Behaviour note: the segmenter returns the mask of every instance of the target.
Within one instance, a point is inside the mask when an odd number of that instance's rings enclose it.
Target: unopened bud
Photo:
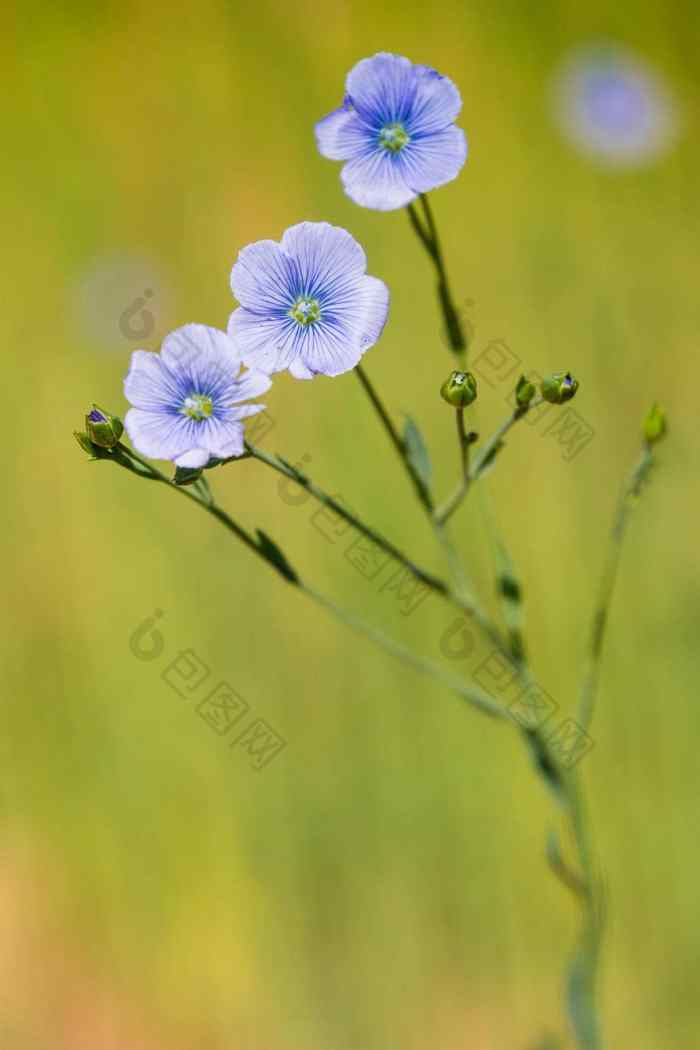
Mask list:
[[[74,436],[77,442],[82,449],[92,457],[94,458],[96,450],[86,433],[74,431]]]
[[[544,399],[549,402],[555,404],[561,404],[573,398],[579,388],[578,380],[572,377],[570,373],[555,373],[545,378],[541,385],[541,392]]]
[[[476,380],[472,373],[468,372],[454,371],[441,387],[441,395],[446,402],[454,407],[461,408],[468,406],[477,398],[477,385]]]
[[[122,421],[97,407],[93,406],[92,410],[85,418],[87,437],[92,443],[103,448],[112,448],[117,445],[122,435],[124,429]]]
[[[667,429],[666,416],[664,411],[655,403],[652,407],[644,420],[643,429],[643,433],[644,437],[649,444],[653,444],[659,441],[665,436]]]
[[[515,391],[516,402],[520,407],[528,405],[535,395],[536,391],[534,384],[527,380],[525,376],[521,375],[518,381]]]

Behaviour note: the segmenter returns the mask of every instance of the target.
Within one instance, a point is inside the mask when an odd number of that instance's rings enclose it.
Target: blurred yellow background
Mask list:
[[[227,275],[239,249],[303,219],[327,220],[351,230],[393,295],[389,325],[364,364],[396,416],[414,414],[430,444],[440,495],[449,492],[458,468],[451,415],[437,393],[453,362],[443,340],[430,267],[401,212],[382,214],[358,208],[341,192],[339,168],[316,153],[313,123],[341,101],[345,74],[357,60],[385,48],[438,68],[460,86],[470,156],[459,179],[432,195],[456,296],[473,332],[473,357],[500,340],[528,370],[573,369],[582,384],[574,406],[595,434],[573,459],[544,427],[519,429],[489,482],[495,508],[524,583],[530,644],[538,679],[566,713],[573,710],[593,599],[619,485],[638,450],[640,420],[653,398],[667,407],[672,431],[628,535],[610,625],[593,747],[582,766],[610,901],[600,1005],[609,1046],[689,1048],[698,1042],[698,842],[698,426],[698,4],[421,3],[148,3],[7,6],[0,40],[3,105],[4,357],[5,604],[0,865],[0,1047],[4,1050],[222,1050],[232,1048],[524,1050],[565,1025],[560,981],[578,927],[574,903],[546,869],[543,841],[555,815],[515,733],[469,711],[450,692],[417,677],[319,612],[185,500],[81,454],[72,435],[92,401],[123,413],[122,380],[133,348],[157,349],[167,331],[192,320],[224,327],[233,305]],[[435,571],[444,572],[440,553],[354,376],[300,383],[284,375],[265,399],[274,425],[261,444],[297,463]],[[351,537],[322,534],[312,508],[260,464],[245,461],[210,476],[217,498],[244,526],[270,532],[307,580],[458,674],[470,675],[487,650],[446,660],[444,639],[455,615],[433,595],[407,617],[382,576],[366,580],[345,557]],[[674,146],[646,165],[618,171],[599,166],[562,137],[551,112],[552,78],[570,50],[601,38],[629,48],[664,79],[682,116]],[[186,649],[209,670],[209,683],[226,680],[287,745],[263,770],[204,722],[195,696],[179,697],[166,671]],[[461,509],[453,531],[495,613],[491,554],[476,503]],[[478,425],[487,434],[504,417],[508,384],[481,382]],[[148,660],[133,634],[157,610],[162,650]]]

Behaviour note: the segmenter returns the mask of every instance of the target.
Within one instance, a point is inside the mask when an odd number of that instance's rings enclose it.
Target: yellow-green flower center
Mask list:
[[[410,137],[404,127],[401,123],[396,122],[385,125],[381,130],[379,134],[379,142],[380,146],[393,153],[399,152],[402,149],[410,142]]]
[[[195,393],[185,399],[181,412],[190,418],[197,421],[202,421],[209,418],[213,412],[213,402],[209,396]]]
[[[318,321],[321,316],[321,310],[319,301],[315,299],[305,296],[300,296],[295,302],[289,312],[289,316],[303,326],[308,326]]]

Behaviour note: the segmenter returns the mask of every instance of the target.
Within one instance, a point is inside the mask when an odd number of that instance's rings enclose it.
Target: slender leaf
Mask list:
[[[403,440],[407,458],[416,474],[427,490],[430,490],[432,479],[432,468],[428,448],[416,423],[411,416],[407,414],[405,422]]]

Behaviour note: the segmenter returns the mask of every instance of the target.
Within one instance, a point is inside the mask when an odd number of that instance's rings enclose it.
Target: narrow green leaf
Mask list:
[[[285,579],[292,583],[299,583],[299,577],[288,561],[286,557],[278,546],[262,530],[258,529],[256,531],[258,539],[258,549],[265,559],[278,570]]]
[[[416,474],[428,491],[430,489],[432,478],[432,468],[428,448],[416,423],[411,416],[407,414],[405,422],[403,440],[407,457]]]
[[[488,454],[484,459],[477,462],[477,468],[475,474],[475,478],[485,476],[492,468],[498,454],[504,446],[504,442],[499,442]]]

